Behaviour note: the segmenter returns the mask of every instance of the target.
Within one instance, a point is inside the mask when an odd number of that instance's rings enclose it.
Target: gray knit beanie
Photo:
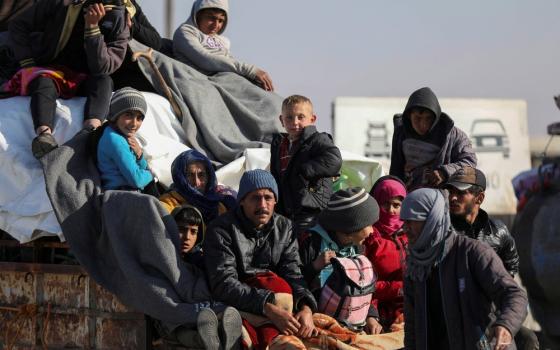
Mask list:
[[[238,202],[240,201],[249,193],[256,190],[266,188],[270,189],[274,194],[276,198],[276,201],[278,201],[278,187],[276,181],[272,175],[272,174],[267,171],[260,169],[253,169],[245,172],[242,176],[240,182],[238,194],[237,196]]]
[[[134,88],[128,87],[124,87],[114,92],[111,100],[108,118],[107,117],[108,121],[115,122],[118,116],[127,111],[133,110],[141,112],[144,117],[147,111],[147,104],[145,99],[142,93]]]
[[[334,232],[351,233],[372,225],[379,220],[379,207],[375,199],[371,196],[363,188],[357,187],[341,190],[336,192],[331,196],[327,206],[318,216],[318,221],[321,226],[328,231]]]

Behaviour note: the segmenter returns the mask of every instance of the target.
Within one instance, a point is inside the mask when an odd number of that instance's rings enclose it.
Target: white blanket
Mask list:
[[[28,96],[0,100],[0,228],[22,243],[28,242],[42,236],[57,236],[64,241],[60,226],[56,219],[46,193],[42,170],[39,163],[31,154],[31,144],[34,134]],[[148,111],[143,124],[138,133],[138,138],[144,149],[144,153],[151,168],[162,183],[168,186],[172,183],[170,168],[172,162],[178,154],[188,149],[184,144],[185,136],[182,127],[171,111],[169,102],[161,96],[150,93],[144,93],[148,103]],[[58,99],[57,106],[54,136],[59,144],[66,142],[81,129],[85,98],[75,98],[68,100]],[[242,157],[221,168],[217,173],[218,181],[237,189],[240,177],[245,170],[268,167],[270,154],[268,149],[248,149]],[[342,151],[344,162],[343,168],[355,175],[352,179],[359,179],[361,183],[351,183],[369,188],[374,180],[384,173],[379,162]]]

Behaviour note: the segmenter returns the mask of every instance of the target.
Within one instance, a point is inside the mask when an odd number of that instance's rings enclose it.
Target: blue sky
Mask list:
[[[560,0],[472,0],[468,1],[436,0],[393,1],[361,0],[338,1],[330,0],[231,0],[230,5],[230,20],[225,35],[232,40],[232,52],[237,58],[255,64],[270,73],[278,93],[284,96],[297,93],[310,97],[314,103],[320,129],[330,130],[331,101],[338,96],[369,96],[382,97],[407,96],[418,87],[429,86],[441,97],[522,98],[528,102],[529,130],[532,136],[545,134],[547,124],[560,120],[560,111],[555,106],[552,96],[560,93],[560,47],[559,32]],[[165,34],[164,14],[165,0],[138,0],[151,22],[161,33]],[[174,0],[174,29],[188,17],[193,0]]]

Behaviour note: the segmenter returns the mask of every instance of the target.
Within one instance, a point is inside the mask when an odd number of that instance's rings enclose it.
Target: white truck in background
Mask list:
[[[517,202],[510,180],[519,173],[531,167],[528,131],[527,106],[525,100],[501,99],[469,99],[457,98],[447,99],[443,98],[439,100],[443,111],[453,119],[456,126],[463,130],[470,137],[478,159],[478,168],[485,173],[487,180],[486,197],[482,207],[491,214],[506,218],[515,216]],[[337,97],[333,103],[332,130],[335,143],[339,148],[377,160],[383,165],[386,174],[389,170],[393,129],[393,115],[403,112],[408,98],[344,97]]]

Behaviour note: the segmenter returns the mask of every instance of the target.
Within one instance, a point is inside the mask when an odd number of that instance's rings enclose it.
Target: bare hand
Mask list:
[[[323,252],[313,261],[313,266],[316,271],[320,271],[321,270],[326,266],[330,265],[331,264],[330,259],[337,256],[335,252],[331,250],[328,250]]]
[[[126,24],[129,29],[131,29],[133,24],[132,19],[129,12],[127,10],[126,12]]]
[[[494,328],[494,336],[496,343],[494,349],[494,350],[498,350],[507,349],[512,343],[512,336],[510,332],[504,327],[502,326],[497,326],[495,327]]]
[[[442,174],[440,170],[435,170],[433,171],[428,173],[427,176],[428,185],[434,187],[436,187],[441,184],[444,180],[443,174]]]
[[[93,27],[98,26],[99,21],[104,17],[106,13],[105,9],[101,3],[95,3],[88,7],[85,11],[84,20],[85,18],[85,24],[86,28],[90,28]]]
[[[381,324],[373,317],[368,317],[366,320],[366,325],[364,329],[367,334],[379,334],[382,332],[383,328]]]
[[[137,159],[140,159],[142,156],[142,148],[140,144],[138,142],[135,137],[128,137],[127,140],[128,144],[135,154]]]
[[[267,91],[274,91],[274,87],[273,86],[272,81],[268,73],[258,68],[255,79],[258,83],[260,83],[263,89]]]
[[[265,314],[267,318],[271,321],[282,334],[289,335],[296,335],[301,327],[300,323],[296,319],[291,313],[271,303],[267,303],[265,306]]]
[[[304,338],[309,338],[318,335],[318,331],[316,329],[314,325],[312,313],[311,309],[307,306],[304,306],[301,311],[297,312],[295,316],[296,320],[300,323],[301,327],[297,333],[297,336]]]

